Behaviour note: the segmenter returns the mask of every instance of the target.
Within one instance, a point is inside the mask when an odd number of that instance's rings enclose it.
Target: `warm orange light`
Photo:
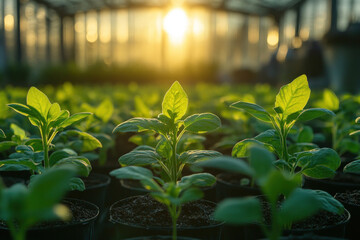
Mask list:
[[[302,45],[302,41],[300,37],[296,37],[292,39],[292,46],[295,48],[300,48]]]
[[[279,34],[277,30],[278,29],[273,29],[268,32],[267,41],[267,43],[270,48],[274,48],[278,45],[279,39]]]
[[[198,19],[195,18],[193,21],[193,33],[196,35],[200,35],[202,34],[204,30],[204,26],[202,22]]]
[[[86,28],[86,38],[88,42],[93,43],[97,41],[98,37],[98,25],[97,20],[95,16],[88,16]]]
[[[4,19],[4,26],[6,31],[12,31],[14,28],[14,16],[10,14],[9,14],[5,16]]]
[[[163,27],[169,36],[171,42],[176,43],[181,43],[183,40],[188,27],[188,17],[185,11],[181,8],[175,8],[168,12],[168,13],[163,20]]]

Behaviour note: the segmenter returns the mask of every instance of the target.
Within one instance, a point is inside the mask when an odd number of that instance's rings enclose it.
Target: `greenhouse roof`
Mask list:
[[[267,15],[276,13],[293,7],[305,0],[180,0],[185,7],[204,7],[215,10],[247,14],[262,15]],[[172,6],[172,3],[177,1],[171,0],[33,0],[35,1],[57,11],[60,15],[72,15],[78,12],[84,12],[92,10],[109,9],[136,8],[157,7],[167,7]]]

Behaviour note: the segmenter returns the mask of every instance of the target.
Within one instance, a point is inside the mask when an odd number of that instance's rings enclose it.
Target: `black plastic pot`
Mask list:
[[[335,198],[343,204],[346,209],[350,212],[351,216],[351,218],[346,229],[346,233],[345,237],[352,240],[353,239],[359,239],[360,233],[359,223],[360,221],[360,205],[356,205],[354,204],[348,203],[339,198],[339,194],[338,192],[335,196]]]
[[[149,193],[149,191],[142,187],[140,183],[138,181],[134,180],[120,180],[121,188],[122,186],[121,194],[122,198],[120,199],[123,199],[134,196],[144,195]],[[210,201],[215,201],[216,189],[215,184],[214,186],[203,188],[201,188],[204,193],[204,195],[203,199]]]
[[[249,178],[244,175],[228,173],[221,173],[216,176],[217,177],[216,190],[216,195],[217,203],[224,199],[229,198],[241,197],[250,196],[256,196],[262,194],[258,188],[254,187],[247,186],[243,186],[239,184],[235,184],[227,181],[226,179],[230,178],[236,175],[236,179],[243,178]],[[223,228],[222,235],[222,239],[233,240],[237,240],[244,237],[245,233],[244,226],[238,226],[227,224],[225,224]]]
[[[89,202],[84,201],[76,199],[65,199],[72,202],[79,202],[83,205],[88,209],[94,210],[97,213],[84,221],[65,225],[51,226],[39,228],[32,228],[28,230],[26,237],[27,240],[50,240],[48,239],[55,240],[92,240],[93,238],[94,227],[94,223],[99,213],[99,208],[95,205]],[[0,226],[0,240],[12,240],[10,233],[8,229]]]
[[[303,186],[303,188],[319,190],[322,190],[327,192],[332,195],[334,195],[337,193],[360,189],[360,184],[358,183],[342,182],[338,182],[333,180],[327,179],[317,179],[306,177],[304,177]],[[337,173],[340,174],[344,174],[342,173]]]
[[[237,178],[249,178],[245,176],[237,174],[227,173],[221,173],[216,176],[217,178],[216,190],[217,200],[218,202],[226,198],[240,197],[251,196],[256,196],[261,194],[260,190],[258,188],[245,185],[243,186],[239,184],[237,184],[231,183],[225,180],[227,178],[233,176],[231,175],[236,175]]]
[[[86,184],[86,189],[83,191],[72,191],[68,193],[67,197],[72,198],[74,198],[84,200],[92,203],[98,206],[101,211],[104,207],[105,199],[106,199],[107,189],[110,183],[110,177],[106,175],[102,174],[95,173],[91,173],[88,178],[90,182],[90,184]],[[95,180],[96,182],[95,184],[91,184],[91,180]]]
[[[346,227],[350,220],[351,215],[350,214],[345,208],[346,219],[342,221],[337,224],[320,228],[308,229],[297,229],[285,230],[283,234],[285,236],[298,236],[311,235],[311,234],[320,236],[340,238],[344,238],[345,236]],[[245,239],[252,240],[263,238],[264,238],[261,227],[257,224],[253,224],[248,226],[245,228]]]
[[[172,230],[171,226],[162,227],[156,226],[144,226],[132,224],[124,223],[118,221],[112,217],[112,213],[113,209],[126,203],[126,202],[133,201],[138,196],[130,197],[129,198],[123,199],[113,204],[110,208],[110,221],[113,225],[113,235],[111,239],[117,239],[115,240],[124,239],[137,237],[148,236],[155,236],[164,235],[168,236],[172,234]],[[178,227],[177,232],[178,236],[185,237],[192,237],[200,239],[209,240],[220,240],[221,234],[221,230],[223,223],[219,223],[207,226],[195,227]],[[200,200],[212,204],[215,208],[216,204],[212,202],[204,200]]]

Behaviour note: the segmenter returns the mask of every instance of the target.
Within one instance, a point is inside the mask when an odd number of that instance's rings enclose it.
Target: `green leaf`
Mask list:
[[[175,81],[165,95],[162,104],[162,113],[175,121],[181,119],[185,114],[187,110],[188,106],[188,97],[184,90],[178,81]]]
[[[187,176],[182,177],[179,184],[182,185],[188,186],[205,187],[211,186],[215,184],[216,180],[216,179],[212,174],[206,173],[196,173],[198,174],[194,174]]]
[[[242,174],[249,176],[253,176],[253,171],[245,161],[241,159],[237,159],[225,156],[221,156],[204,161],[196,163],[195,165],[201,167],[205,167],[214,168],[230,172]]]
[[[264,143],[255,139],[245,139],[241,141],[237,143],[236,143],[232,150],[232,156],[239,158],[247,157],[249,154],[249,152],[248,151],[251,146],[261,146],[266,148],[270,150],[270,151],[274,151],[274,148],[270,145],[266,143]]]
[[[134,150],[130,152],[121,156],[118,161],[119,161],[120,165],[125,166],[141,166],[153,164],[159,162],[157,161],[161,158],[157,152],[153,150]]]
[[[76,177],[72,178],[71,179],[69,185],[69,189],[67,190],[73,191],[75,190],[80,191],[84,191],[86,188],[84,183],[82,179],[78,178],[74,178]]]
[[[134,166],[126,166],[128,167],[123,167],[112,171],[111,170],[110,175],[119,179],[125,179],[142,180],[146,180],[154,178],[152,172],[148,169],[142,167]]]
[[[211,150],[190,150],[185,152],[184,152],[180,155],[179,160],[179,162],[183,163],[187,163],[191,164],[200,161],[207,160],[207,159],[221,156],[223,155],[219,152]]]
[[[227,199],[218,204],[214,214],[215,219],[219,221],[224,221],[230,224],[241,224],[258,223],[262,223],[262,214],[261,205],[259,199],[252,197],[247,197],[243,198],[239,198]]]
[[[69,118],[70,114],[68,110],[61,110],[56,120],[53,120],[49,125],[49,127],[60,127],[60,124],[65,121],[65,120]]]
[[[314,134],[312,128],[307,126],[303,126],[305,127],[301,128],[297,137],[297,142],[300,143],[311,143],[314,137]]]
[[[312,191],[313,194],[317,199],[320,204],[320,208],[325,211],[331,212],[335,214],[342,214],[344,211],[344,207],[341,203],[328,193],[324,191],[320,190],[310,190],[308,191]]]
[[[268,176],[266,180],[267,181],[260,181],[259,184],[261,187],[263,192],[271,203],[275,204],[278,199],[281,195],[284,195],[286,199],[296,188],[301,186],[301,184],[302,180],[301,175],[291,175],[286,173],[288,172],[277,171],[279,170],[273,170]]]
[[[277,132],[273,129],[269,129],[261,133],[254,138],[254,139],[263,143],[262,146],[270,151],[275,153],[279,156],[282,150],[280,138]]]
[[[202,198],[204,194],[203,193],[200,189],[196,188],[190,188],[183,191],[180,197],[180,204],[184,204],[190,202],[198,200]]]
[[[312,108],[304,110],[300,113],[300,114],[297,119],[297,121],[302,122],[304,122],[312,120],[316,118],[322,117],[324,116],[333,117],[336,115],[331,111],[326,109],[320,108]]]
[[[188,117],[184,120],[185,131],[186,130],[195,133],[204,133],[215,130],[221,126],[221,120],[215,115],[211,113],[203,113],[201,114],[195,114]]]
[[[274,155],[266,149],[254,146],[250,148],[250,152],[249,163],[250,165],[253,169],[255,173],[255,178],[259,180],[267,176],[271,171],[274,167],[274,163],[275,159]]]
[[[38,221],[33,220],[34,222],[54,219],[58,218],[59,214],[61,216],[65,216],[54,210],[56,209],[53,207],[63,198],[68,188],[71,179],[75,173],[67,169],[58,168],[60,169],[51,169],[46,171],[42,174],[32,178],[30,182],[29,189],[28,197],[26,198],[25,207],[29,210],[28,215],[36,219]]]
[[[50,121],[56,120],[61,114],[61,109],[59,104],[57,103],[53,103],[55,104],[52,104],[48,112],[47,116],[47,120]]]
[[[323,93],[323,100],[325,105],[324,107],[330,110],[335,111],[339,109],[339,99],[334,92],[328,89],[325,89]]]
[[[285,199],[280,209],[279,218],[283,225],[290,224],[297,221],[307,218],[313,215],[320,210],[320,203],[318,202],[316,197],[311,190],[306,189],[296,188],[289,197]]]
[[[32,114],[32,113],[31,109],[27,106],[22,104],[15,103],[11,103],[11,104],[6,105],[11,108],[15,111],[25,116],[28,116]]]
[[[319,149],[316,149],[300,153],[298,157],[298,166],[302,168],[302,173],[307,176],[320,179],[325,178],[330,178],[334,176],[335,172],[341,164],[341,160],[337,152],[332,149],[328,148],[323,148]]]
[[[21,128],[17,125],[13,123],[11,123],[10,128],[12,130],[13,134],[19,137],[21,141],[22,140],[23,140],[27,138],[25,130]]]
[[[173,153],[172,153],[173,151],[171,143],[166,139],[163,136],[160,141],[158,143],[156,147],[156,151],[161,157],[166,159],[170,159]]]
[[[24,158],[19,158],[21,159],[13,159],[1,160],[0,163],[0,168],[1,168],[8,165],[15,165],[15,169],[17,165],[19,166],[23,166],[36,172],[38,172],[38,166],[33,160]]]
[[[157,119],[153,118],[132,118],[120,124],[114,128],[113,132],[136,132],[149,131],[147,130],[154,131],[160,133],[166,133],[167,129],[166,125]]]
[[[283,110],[283,115],[286,117],[293,113],[303,110],[307,103],[309,99],[310,95],[310,90],[307,79],[306,75],[301,75],[290,83],[282,87],[276,97],[275,107],[279,107]]]
[[[0,142],[0,152],[2,152],[8,150],[12,147],[17,145],[17,143],[12,141],[2,141],[4,142]]]
[[[65,166],[70,169],[71,169],[77,173],[77,175],[87,177],[90,173],[92,168],[91,165],[90,161],[86,158],[81,156],[72,156],[64,158],[63,158],[59,160],[51,167],[56,168],[57,168]]]
[[[80,138],[77,140],[72,142],[71,147],[75,150],[82,152],[87,152],[92,151],[98,148],[101,148],[102,146],[101,142],[93,136],[85,132],[83,132],[75,130],[69,130],[62,132],[61,135],[65,135],[68,137],[75,137]]]
[[[92,114],[93,113],[84,112],[82,113],[77,113],[71,116],[62,122],[61,123],[59,127],[64,128],[73,124],[82,120]]]
[[[44,119],[46,119],[48,114],[48,112],[51,106],[51,104],[47,96],[42,92],[36,88],[35,87],[31,87],[28,92],[27,97],[27,105],[32,107],[36,109],[41,115]]]
[[[360,174],[360,160],[357,160],[353,161],[348,164],[344,167],[343,172],[345,173]]]
[[[63,150],[58,150],[54,152],[50,155],[49,160],[50,166],[52,166],[60,160],[71,156],[77,156],[77,153],[71,149],[61,149]]]
[[[230,105],[230,106],[239,110],[242,110],[248,113],[254,117],[262,121],[269,122],[271,122],[271,117],[269,113],[263,108],[260,106],[256,104],[244,102],[239,101]]]
[[[6,136],[3,130],[1,128],[0,130],[0,138],[6,138]]]
[[[96,117],[100,118],[104,123],[108,122],[112,116],[114,111],[114,106],[110,99],[108,98],[105,99],[105,100],[101,102],[101,103],[96,109],[95,113]]]
[[[355,123],[360,123],[360,117],[358,117],[357,119],[356,117]]]

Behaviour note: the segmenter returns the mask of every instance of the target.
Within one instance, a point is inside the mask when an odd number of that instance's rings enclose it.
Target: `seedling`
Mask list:
[[[80,176],[88,176],[91,170],[91,165],[88,159],[74,154],[68,154],[67,150],[55,153],[55,152],[49,157],[49,150],[56,135],[65,128],[91,115],[91,113],[78,113],[71,116],[68,110],[61,110],[59,103],[51,103],[46,95],[35,87],[31,87],[28,92],[27,97],[27,104],[25,105],[18,103],[7,104],[8,106],[17,112],[27,117],[32,124],[38,128],[41,138],[39,139],[33,140],[32,144],[41,144],[43,154],[42,165],[32,159],[27,158],[23,155],[18,158],[1,161],[0,167],[8,164],[21,166],[25,166],[37,173],[42,173],[43,169],[48,169],[53,167],[57,167],[65,165],[71,165],[76,170]],[[75,179],[72,185],[75,189],[84,190],[84,184],[81,179]],[[35,149],[31,146],[19,146],[17,150],[30,154]],[[69,130],[80,135],[85,135],[92,139],[96,142],[98,147],[101,147],[101,143],[89,134],[83,132],[79,132],[75,130]]]
[[[216,115],[209,113],[194,114],[182,120],[187,111],[188,105],[188,97],[178,81],[174,83],[165,95],[162,104],[162,113],[156,118],[133,118],[122,123],[115,127],[114,132],[135,132],[152,131],[160,135],[160,139],[157,142],[156,148],[145,146],[140,146],[132,151],[120,157],[118,162],[123,166],[133,166],[158,165],[165,173],[169,181],[176,183],[181,176],[182,170],[186,164],[191,164],[204,159],[221,155],[219,152],[207,150],[191,150],[182,152],[179,143],[186,132],[198,134],[216,130],[221,124],[220,120]]]
[[[205,187],[212,186],[216,181],[215,177],[211,174],[205,173],[194,174],[189,176],[182,177],[180,181],[176,182],[164,182],[161,178],[155,177],[149,169],[137,166],[128,166],[113,171],[109,174],[119,179],[127,179],[140,180],[143,187],[150,191],[151,196],[156,200],[163,204],[168,208],[172,221],[172,228],[173,240],[176,240],[177,234],[176,224],[181,212],[181,208],[183,204],[201,199],[203,195],[202,191],[197,187]]]
[[[5,188],[0,181],[0,219],[6,223],[14,240],[25,240],[27,230],[38,223],[46,221],[57,220],[57,219],[68,220],[71,216],[69,209],[65,206],[59,203],[68,189],[68,185],[74,175],[74,172],[66,168],[50,169],[33,180],[28,188],[22,184],[16,184],[9,188]]]
[[[301,220],[311,216],[320,210],[324,210],[334,213],[340,214],[344,211],[344,207],[328,193],[318,190],[301,189],[301,175],[295,175],[279,170],[274,167],[275,158],[270,152],[263,148],[255,147],[251,147],[249,151],[250,166],[244,161],[239,159],[219,157],[201,162],[195,165],[202,167],[213,167],[237,173],[245,174],[254,179],[264,195],[265,200],[270,205],[271,221],[267,224],[264,219],[261,201],[259,197],[251,197],[227,199],[221,202],[217,208],[214,215],[217,220],[239,225],[255,223],[259,224],[267,238],[271,240],[276,240],[280,238],[284,229],[290,229],[293,222]],[[282,199],[281,204],[278,202]]]
[[[282,87],[277,95],[273,113],[268,112],[262,107],[253,103],[241,102],[236,102],[230,106],[234,108],[245,111],[258,119],[271,125],[272,129],[266,131],[251,139],[246,139],[239,142],[233,147],[232,155],[238,157],[246,157],[248,147],[255,143],[263,146],[275,153],[280,158],[274,163],[281,168],[286,169],[292,173],[295,173],[299,167],[302,173],[308,176],[318,178],[324,178],[331,177],[335,174],[335,170],[340,166],[340,158],[334,150],[327,148],[305,151],[289,155],[287,138],[290,131],[297,122],[303,122],[325,116],[334,116],[333,112],[329,110],[321,108],[316,108],[304,109],[310,97],[310,89],[305,75],[302,75],[290,83]]]
[[[344,167],[343,172],[347,173],[356,174],[360,174],[360,160],[356,160],[349,163]],[[358,135],[360,134],[360,130],[356,130],[356,131],[350,133],[350,135]],[[355,121],[356,123],[360,123],[360,117],[358,117]]]

